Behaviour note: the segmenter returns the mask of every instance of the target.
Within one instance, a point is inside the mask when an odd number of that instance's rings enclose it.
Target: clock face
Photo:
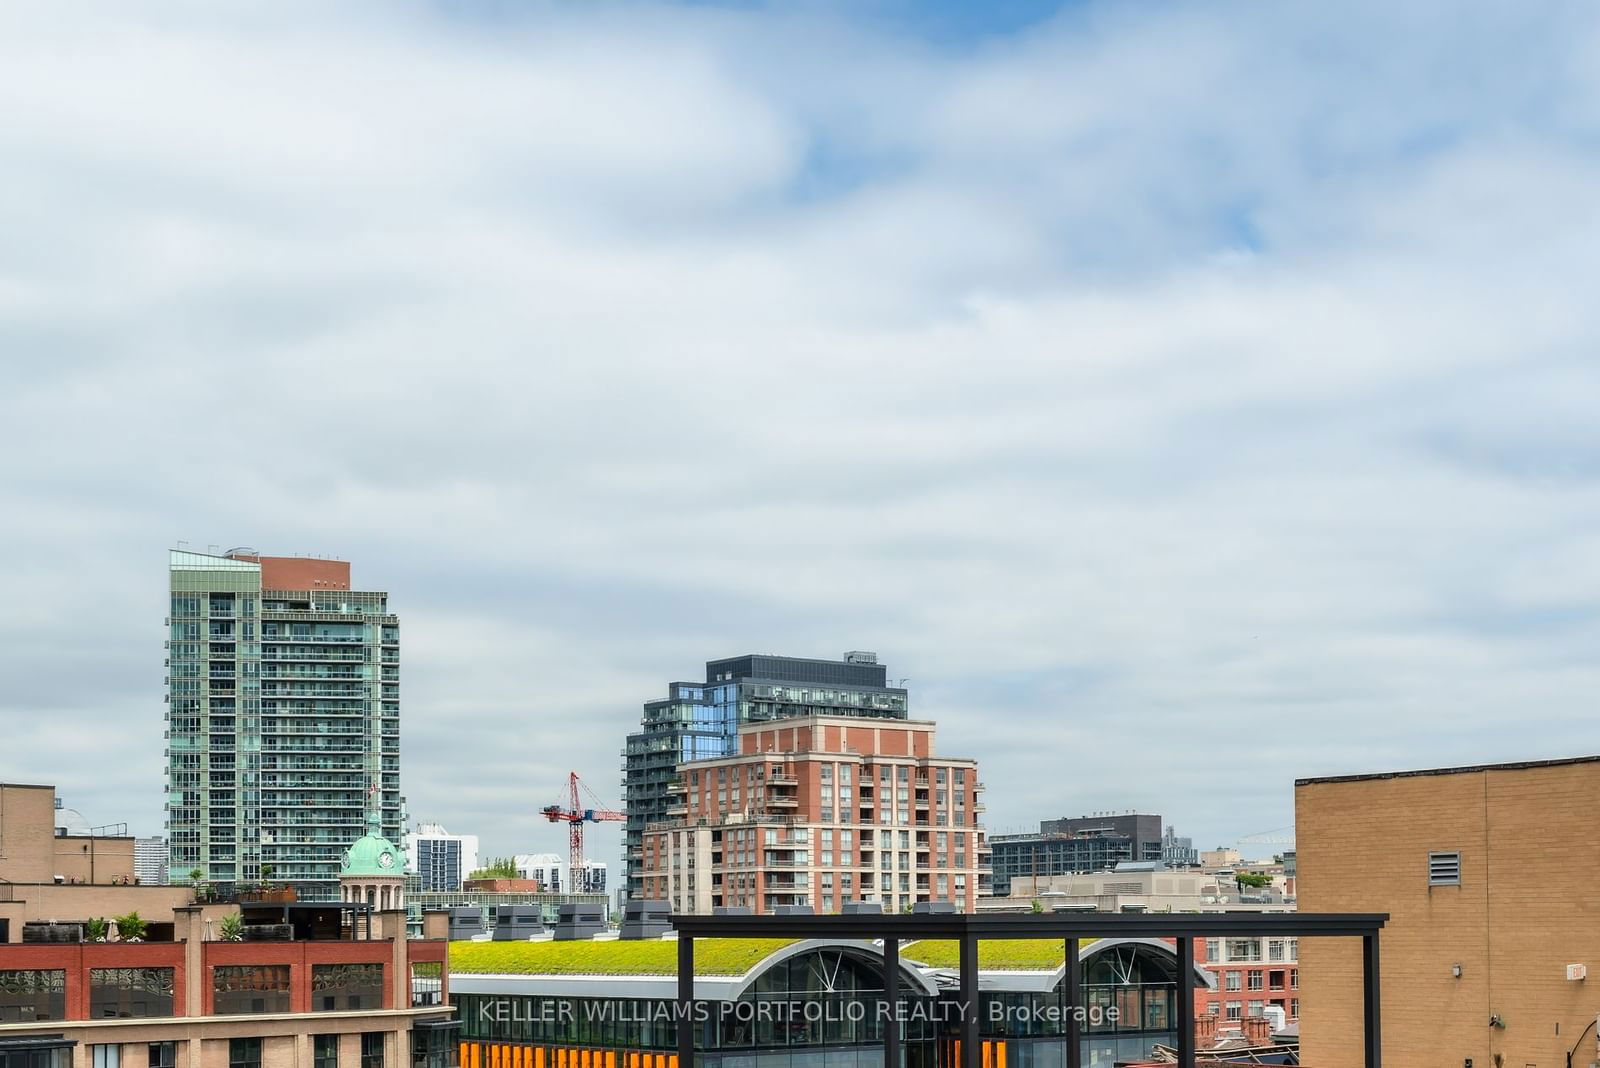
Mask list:
[[[378,862],[381,867],[388,868],[392,866],[394,861],[393,855],[389,851],[384,851],[378,855]]]

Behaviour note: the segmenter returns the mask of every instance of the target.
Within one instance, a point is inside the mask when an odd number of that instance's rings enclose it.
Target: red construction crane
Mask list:
[[[584,826],[585,822],[624,821],[626,817],[624,812],[603,808],[601,802],[586,785],[582,785],[575,771],[569,774],[570,806],[565,808],[559,803],[546,806],[541,811],[550,823],[568,822],[570,831],[568,885],[566,892],[576,892],[583,880],[583,846]],[[595,807],[583,808],[580,798],[580,787],[593,803]]]

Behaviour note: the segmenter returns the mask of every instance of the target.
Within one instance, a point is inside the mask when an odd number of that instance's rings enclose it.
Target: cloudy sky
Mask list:
[[[0,779],[56,782],[91,821],[160,829],[165,549],[238,545],[351,559],[358,587],[388,590],[404,622],[404,785],[413,815],[482,835],[489,852],[559,848],[561,833],[535,819],[571,768],[616,800],[621,745],[643,702],[725,654],[876,649],[950,752],[981,759],[993,831],[1099,809],[1156,809],[1206,847],[1291,823],[1295,776],[1595,753],[1600,675],[1600,300],[1600,10],[1587,3],[934,3],[122,2],[0,5],[0,581]],[[618,835],[607,828],[591,850],[614,862]]]

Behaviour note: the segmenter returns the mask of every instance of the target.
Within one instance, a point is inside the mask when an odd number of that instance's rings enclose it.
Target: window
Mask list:
[[[1241,1002],[1237,1001],[1229,1001],[1226,1005],[1226,1019],[1233,1020],[1241,1019],[1243,1015],[1243,1007]]]
[[[384,1050],[385,1034],[381,1032],[369,1032],[361,1034],[361,1053],[360,1068],[383,1068],[384,1062]]]
[[[228,1068],[261,1068],[261,1038],[231,1038],[229,1042],[229,1059]]]
[[[411,967],[412,1006],[442,1005],[442,964],[438,962],[414,962]]]
[[[1241,973],[1235,970],[1230,970],[1225,975],[1225,989],[1228,991],[1237,991],[1241,990]]]
[[[383,998],[383,966],[379,964],[333,964],[329,965],[312,965],[312,1007],[314,1011],[361,1010],[382,1008]]]
[[[120,1044],[96,1044],[90,1046],[92,1068],[120,1068]]]
[[[1205,942],[1205,947],[1206,955],[1205,959],[1207,963],[1216,963],[1220,961],[1221,957],[1221,940],[1216,938],[1208,938]]]
[[[1229,939],[1227,947],[1229,960],[1235,962],[1253,962],[1261,960],[1261,946],[1259,940],[1253,939]]]
[[[175,1068],[176,1062],[175,1051],[176,1043],[171,1041],[163,1042],[149,1043],[147,1057],[149,1068]]]
[[[173,1012],[173,996],[174,970],[170,968],[126,968],[104,969],[91,968],[90,973],[90,1010],[92,1018],[134,1018],[172,1016]]]
[[[1456,852],[1429,852],[1428,873],[1428,885],[1433,886],[1460,885],[1460,854]]]
[[[1285,960],[1285,941],[1282,939],[1272,939],[1268,941],[1268,960],[1271,962],[1281,962]]]
[[[264,965],[260,966],[219,966],[214,969],[214,1013],[218,1015],[239,1014],[281,1013],[290,1011],[289,965]]]
[[[337,1068],[338,1062],[338,1050],[340,1036],[335,1034],[320,1034],[313,1036],[313,1068]]]
[[[62,1020],[65,1015],[65,970],[0,970],[0,1023],[24,1023],[39,1020]]]
[[[1254,969],[1248,972],[1247,979],[1247,989],[1251,991],[1260,991],[1264,989],[1264,976],[1262,971]]]

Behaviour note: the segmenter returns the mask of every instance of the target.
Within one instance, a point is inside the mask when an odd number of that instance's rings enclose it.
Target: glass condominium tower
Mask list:
[[[250,549],[236,549],[219,556],[178,550],[170,552],[166,722],[167,788],[166,818],[172,882],[189,883],[193,871],[220,889],[262,879],[266,864],[273,882],[293,884],[302,900],[336,900],[341,857],[345,849],[367,832],[368,811],[377,812],[382,835],[398,841],[403,829],[399,776],[399,619],[388,611],[387,593],[351,591],[348,562],[301,557],[265,557]]]
[[[642,896],[641,869],[645,826],[667,820],[671,803],[683,804],[683,794],[673,789],[679,763],[734,754],[739,725],[801,715],[825,715],[896,719],[908,718],[907,690],[889,686],[886,671],[873,652],[848,652],[839,661],[767,655],[747,655],[707,662],[704,682],[673,682],[668,685],[668,698],[644,703],[640,730],[628,735],[624,755],[624,890],[629,898]]]

